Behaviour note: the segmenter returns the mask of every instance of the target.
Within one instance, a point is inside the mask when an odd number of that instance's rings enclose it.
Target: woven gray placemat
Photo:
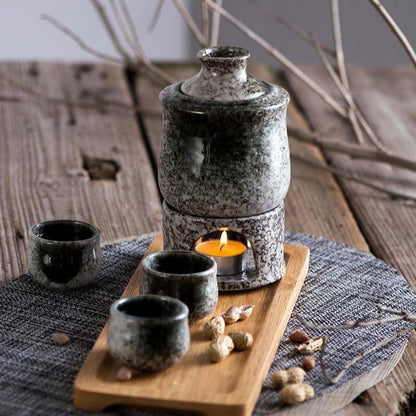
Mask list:
[[[51,292],[40,287],[25,274],[0,289],[0,416],[31,415],[88,415],[72,407],[73,382],[87,355],[108,318],[109,305],[121,295],[152,238],[148,236],[103,246],[103,266],[98,280],[87,288],[61,293]],[[286,242],[307,245],[311,251],[310,269],[287,329],[270,371],[299,364],[300,357],[292,354],[293,347],[286,336],[301,326],[296,316],[321,324],[337,324],[360,317],[373,318],[383,316],[374,307],[374,302],[379,302],[386,306],[416,313],[416,297],[404,278],[383,262],[361,252],[321,238],[287,233]],[[393,334],[410,324],[403,322],[395,322],[372,328],[358,328],[340,331],[324,331],[330,340],[327,349],[328,371],[332,374],[344,365],[347,360],[380,340]],[[331,385],[324,379],[319,367],[307,374],[307,379],[314,387],[317,395],[328,393],[362,376],[386,360],[406,343],[405,335],[365,358],[350,369],[337,385]],[[267,377],[253,415],[264,415],[281,409],[276,392],[272,390]],[[106,415],[166,415],[171,413],[139,410],[115,407],[99,414]],[[71,338],[71,343],[65,346],[56,346],[49,337],[55,332],[66,332]],[[310,336],[319,335],[321,331],[309,331]]]

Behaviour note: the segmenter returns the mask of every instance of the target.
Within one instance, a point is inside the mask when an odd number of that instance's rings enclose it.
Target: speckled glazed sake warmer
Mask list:
[[[246,270],[238,275],[218,277],[220,290],[231,290],[252,288],[274,282],[282,277],[285,269],[283,248],[284,232],[284,200],[290,183],[290,163],[286,124],[286,111],[290,96],[285,90],[270,83],[258,80],[247,74],[246,69],[249,51],[235,47],[216,47],[199,51],[198,56],[202,63],[201,71],[191,79],[168,86],[161,92],[160,98],[164,108],[164,120],[159,169],[159,186],[164,199],[163,216],[164,249],[191,250],[201,236],[224,227],[242,233],[250,243],[250,255]]]

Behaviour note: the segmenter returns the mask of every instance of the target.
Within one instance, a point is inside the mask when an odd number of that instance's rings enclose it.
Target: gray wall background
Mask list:
[[[70,39],[46,22],[39,19],[42,13],[50,14],[69,27],[91,46],[107,54],[116,54],[89,0],[0,0],[0,60],[30,59],[78,61],[96,59],[83,51]],[[409,63],[407,55],[391,31],[367,0],[340,0],[341,24],[346,58],[347,62],[353,64],[386,66]],[[178,12],[170,0],[165,0],[160,18],[154,30],[149,32],[148,27],[158,0],[127,0],[141,40],[150,58],[164,61],[193,59],[199,48]],[[248,0],[224,0],[224,7],[298,64],[320,62],[312,47],[261,12],[257,6]],[[265,4],[304,29],[315,33],[322,42],[332,44],[332,36],[329,0],[264,0]],[[412,44],[416,49],[416,0],[381,0],[395,19]],[[221,24],[220,44],[244,46],[251,51],[252,59],[262,62],[276,64],[275,60],[243,34],[223,19]],[[199,20],[200,12],[199,2],[195,0],[185,0],[195,18]]]

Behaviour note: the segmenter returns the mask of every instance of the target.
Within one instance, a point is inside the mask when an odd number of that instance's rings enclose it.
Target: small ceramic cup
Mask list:
[[[33,226],[29,231],[28,265],[29,273],[35,281],[46,287],[59,290],[70,289],[83,286],[91,282],[98,276],[101,264],[100,231],[94,226],[84,222],[72,220],[54,220],[39,223]]]
[[[113,303],[110,310],[111,314],[108,330],[107,340],[111,354],[124,365],[143,371],[151,372],[164,370],[180,361],[186,354],[189,348],[190,340],[188,321],[188,309],[186,305],[178,300],[173,298],[155,295],[139,295],[121,299]]]
[[[189,320],[192,322],[202,318],[208,315],[214,311],[218,300],[218,287],[216,275],[217,270],[217,266],[214,260],[209,257],[194,251],[171,251],[167,250],[151,254],[143,259],[142,264],[143,270],[138,291],[142,294],[155,294],[169,296],[179,299],[187,305],[189,309]]]

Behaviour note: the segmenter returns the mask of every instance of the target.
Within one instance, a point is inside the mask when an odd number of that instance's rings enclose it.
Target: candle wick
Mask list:
[[[219,249],[220,253],[225,246],[225,244],[221,244]]]

